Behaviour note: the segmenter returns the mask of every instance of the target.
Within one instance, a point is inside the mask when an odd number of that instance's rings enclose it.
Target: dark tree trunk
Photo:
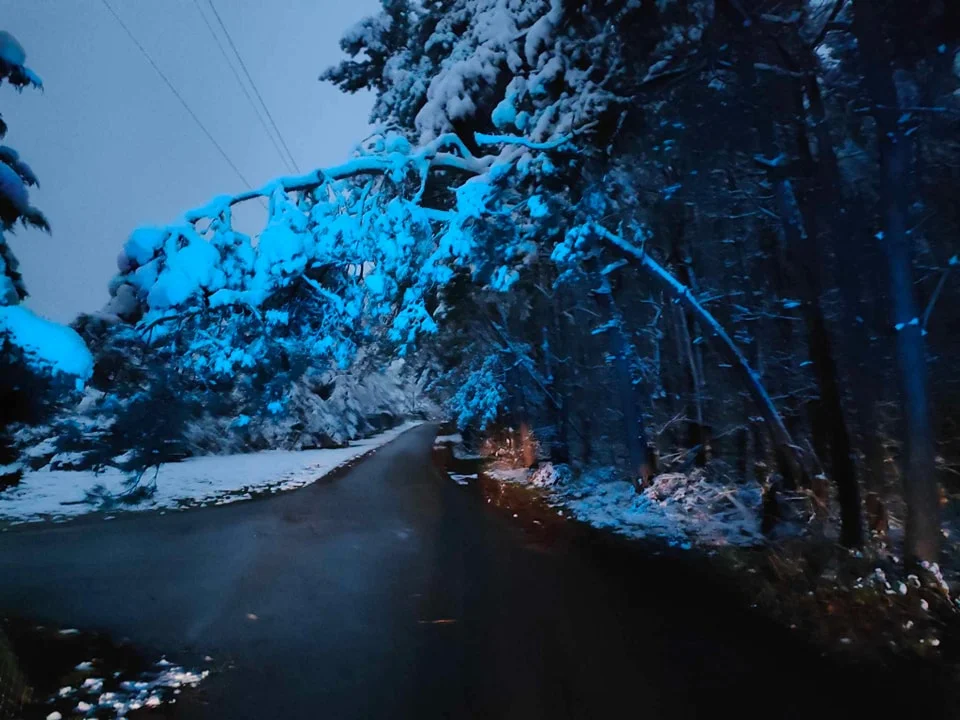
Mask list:
[[[817,413],[814,425],[814,435],[819,452],[828,446],[831,474],[837,487],[841,516],[841,542],[847,547],[859,547],[863,541],[863,531],[860,494],[838,380],[831,340],[822,309],[819,273],[816,265],[822,258],[815,236],[816,229],[808,233],[799,215],[800,211],[790,182],[783,178],[774,180],[779,212],[782,220],[785,240],[801,277],[798,283],[803,299],[803,315],[808,334],[809,353],[813,366],[819,394]]]
[[[807,89],[808,103],[818,127],[817,148],[820,155],[828,154],[827,164],[812,175],[818,180],[811,194],[815,201],[800,204],[783,154],[777,154],[778,160],[764,162],[774,191],[787,256],[802,303],[809,355],[813,368],[819,396],[812,414],[813,439],[816,451],[822,459],[829,458],[830,472],[837,487],[841,516],[841,542],[848,547],[862,546],[863,532],[860,493],[830,335],[823,310],[821,266],[825,264],[826,253],[819,233],[831,227],[833,219],[827,210],[840,202],[839,190],[830,171],[836,168],[831,139],[826,131],[818,89]],[[782,127],[796,126],[796,151],[802,166],[816,165],[807,135],[805,122],[796,123],[791,113],[803,113],[803,86],[793,81],[774,80],[765,84],[759,84],[749,54],[743,54],[739,65],[740,73],[746,84],[772,100],[763,106],[767,117],[759,107],[754,111],[759,149],[764,153],[776,153],[778,121]],[[823,497],[826,491],[818,481],[814,490]],[[791,58],[788,63],[795,66],[804,61]],[[756,35],[748,29],[748,42]]]
[[[610,330],[611,353],[614,357],[616,372],[618,393],[622,402],[623,430],[628,452],[629,470],[629,477],[638,493],[651,477],[652,471],[646,433],[636,398],[627,344],[624,339],[622,330],[618,327]]]
[[[555,403],[547,403],[551,411],[551,418],[555,433],[550,449],[550,460],[555,463],[570,463],[570,429],[569,412],[572,390],[569,370],[563,362],[566,358],[566,347],[568,343],[568,331],[563,325],[563,318],[559,310],[563,299],[558,292],[554,297],[550,309],[552,334],[545,327],[542,331],[544,363]],[[554,355],[561,357],[561,362],[554,362]]]
[[[899,382],[904,419],[904,451],[901,460],[904,491],[907,506],[905,554],[914,560],[935,561],[938,554],[940,533],[937,483],[935,476],[935,450],[931,422],[925,347],[913,287],[912,248],[908,225],[913,151],[911,135],[903,122],[891,64],[885,46],[882,6],[878,12],[877,0],[854,0],[854,30],[859,44],[865,87],[872,103],[879,145],[880,171],[880,199],[882,210],[883,235],[879,239],[887,259],[890,303],[896,336]]]
[[[837,278],[842,304],[842,330],[839,334],[839,344],[848,364],[846,381],[850,389],[859,437],[859,445],[867,461],[866,484],[871,501],[866,505],[871,527],[875,527],[878,520],[870,508],[880,507],[877,492],[883,473],[883,451],[875,416],[875,389],[878,378],[871,361],[872,344],[865,317],[869,314],[861,305],[861,275],[871,273],[873,252],[868,252],[862,240],[863,232],[853,232],[848,198],[844,195],[837,157],[829,128],[818,76],[818,61],[812,48],[797,36],[795,46],[800,48],[798,60],[804,76],[803,85],[807,100],[809,123],[816,141],[815,183],[805,212],[816,217],[816,228],[827,240],[818,242],[820,265],[825,266],[830,258],[823,250],[828,247],[835,253],[840,268]],[[801,140],[809,147],[803,128]]]

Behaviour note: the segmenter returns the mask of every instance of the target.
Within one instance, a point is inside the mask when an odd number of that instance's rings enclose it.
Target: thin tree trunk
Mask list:
[[[692,447],[697,447],[696,458],[697,464],[701,466],[706,462],[706,452],[705,447],[706,437],[701,392],[701,378],[698,368],[690,331],[690,324],[683,309],[677,306],[677,315],[680,332],[678,342],[680,353],[679,361],[686,362],[688,367],[695,420],[688,422],[688,426],[694,430],[689,435],[688,444]]]
[[[616,377],[616,385],[621,402],[624,438],[628,453],[629,477],[636,491],[640,492],[649,481],[653,473],[653,464],[647,438],[646,430],[642,414],[639,410],[630,362],[629,345],[623,331],[621,314],[609,292],[598,292],[596,296],[599,302],[617,323],[609,329],[611,354],[614,358]]]
[[[610,330],[612,352],[616,368],[617,384],[622,402],[624,433],[627,446],[629,462],[629,477],[636,491],[640,492],[649,480],[652,472],[645,428],[638,409],[627,347],[620,326]]]
[[[696,434],[690,446],[699,446],[696,456],[696,463],[701,466],[705,465],[711,440],[711,431],[705,424],[704,402],[703,395],[705,386],[702,346],[693,342],[693,332],[698,336],[702,333],[699,325],[695,320],[691,322],[681,310],[682,329],[693,388],[693,398],[696,420]],[[694,294],[699,294],[700,290],[690,255],[683,253],[683,273],[681,277]]]
[[[848,547],[860,547],[863,542],[863,530],[860,493],[848,430],[845,420],[831,340],[821,305],[819,271],[814,265],[820,258],[820,249],[815,237],[815,231],[808,233],[802,223],[797,202],[790,182],[782,177],[773,180],[786,243],[798,267],[800,277],[798,282],[803,298],[803,313],[808,332],[809,351],[819,392],[815,434],[821,436],[818,446],[826,445],[829,449],[831,472],[837,487],[841,516],[841,543]]]
[[[553,463],[570,463],[570,434],[569,409],[571,402],[569,395],[571,391],[568,369],[563,366],[563,362],[555,363],[552,356],[564,357],[567,338],[560,311],[564,299],[557,289],[547,310],[551,318],[550,328],[543,326],[542,331],[542,351],[544,355],[543,362],[556,403],[547,403],[555,430],[555,435],[550,447],[550,458]],[[551,343],[551,328],[553,339]]]

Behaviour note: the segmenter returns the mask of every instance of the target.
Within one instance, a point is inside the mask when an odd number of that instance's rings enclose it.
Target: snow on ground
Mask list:
[[[500,481],[504,482],[527,483],[530,473],[529,469],[523,468],[518,468],[496,467],[496,466],[487,470],[486,474]]]
[[[459,485],[465,486],[469,484],[468,481],[471,480],[475,480],[479,477],[476,473],[470,474],[461,474],[450,472],[448,472],[448,476],[456,483]]]
[[[410,422],[368,439],[356,441],[344,448],[297,451],[271,451],[243,454],[194,457],[181,462],[162,465],[157,476],[157,490],[151,497],[130,505],[121,505],[118,509],[139,511],[173,509],[210,504],[223,504],[251,498],[256,494],[284,491],[308,485],[329,472],[378,448],[420,423]],[[88,493],[100,484],[111,494],[121,494],[128,476],[113,467],[99,474],[89,471],[49,470],[27,471],[18,485],[0,492],[0,523],[7,521],[13,524],[43,520],[64,520],[95,511],[98,507],[88,500]],[[154,475],[151,469],[144,477],[144,483]]]
[[[195,688],[209,675],[209,671],[193,672],[162,659],[154,665],[153,670],[141,674],[138,679],[111,683],[112,690],[104,691],[104,678],[88,677],[78,687],[66,686],[61,688],[51,702],[66,700],[71,704],[76,701],[71,717],[113,717],[119,720],[127,717],[129,713],[145,708],[156,708],[176,701],[175,697],[185,687]],[[97,660],[92,660],[77,666],[77,670],[86,673],[94,673]],[[47,720],[55,720],[64,716],[58,711],[47,714]]]
[[[567,468],[546,463],[534,470],[494,468],[487,473],[500,481],[521,483],[543,488],[549,503],[567,510],[566,514],[591,525],[634,538],[659,538],[667,540],[670,545],[688,549],[694,545],[709,546],[732,545],[748,546],[762,543],[760,522],[761,488],[755,483],[727,483],[708,480],[701,469],[688,474],[665,473],[655,477],[651,485],[638,494],[630,483],[616,478],[610,468],[599,468],[587,472],[576,479],[571,479]]]
[[[629,482],[610,480],[609,472],[589,473],[574,485],[557,488],[554,496],[576,518],[630,537],[660,537],[686,549],[695,544],[711,546],[724,545],[753,545],[761,542],[760,522],[761,488],[756,484],[727,484],[707,480],[699,470],[687,474],[667,472],[654,478],[651,485],[638,494]]]
[[[435,438],[434,447],[442,447],[451,444],[454,457],[459,460],[474,460],[481,459],[482,456],[466,449],[462,436],[458,433],[446,435],[440,435]]]

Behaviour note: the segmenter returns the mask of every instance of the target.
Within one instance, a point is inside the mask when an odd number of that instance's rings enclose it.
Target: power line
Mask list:
[[[242,173],[187,103],[171,82],[154,61],[129,28],[112,7],[107,0],[102,0],[103,4],[110,12],[133,42],[138,48],[152,67],[179,101],[198,126],[245,185],[248,189],[252,189],[252,185]]]
[[[207,1],[237,58],[244,73],[266,114],[282,145],[293,164],[297,172],[300,172],[299,168],[267,106],[264,101],[237,48],[233,41],[232,37],[226,27],[212,0]]]
[[[230,59],[220,38],[202,9],[199,0],[194,0],[195,5],[207,28],[214,39],[224,59],[242,90],[262,127],[270,139],[282,162],[292,171],[296,169],[285,155],[273,134],[268,127],[263,117],[262,112],[256,104],[251,94],[236,68]]]

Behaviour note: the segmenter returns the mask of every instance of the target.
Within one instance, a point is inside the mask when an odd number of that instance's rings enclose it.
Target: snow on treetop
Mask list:
[[[131,259],[138,265],[145,265],[162,246],[168,234],[168,230],[164,228],[150,227],[143,227],[135,230],[131,235],[124,247],[124,254],[127,258]],[[125,271],[126,267],[119,268]]]
[[[26,57],[25,50],[12,34],[6,31],[0,31],[0,59],[11,65],[21,66],[25,63]]]
[[[496,0],[481,0],[480,7],[471,9],[469,29],[461,35],[455,32],[452,24],[441,22],[427,44],[427,49],[436,46],[451,47],[451,51],[440,64],[440,68],[429,81],[426,92],[426,102],[416,115],[416,125],[425,141],[450,130],[455,120],[471,117],[477,112],[478,91],[485,87],[495,87],[504,72],[518,72],[524,62],[518,52],[524,50],[527,55],[548,42],[550,33],[556,21],[556,0],[549,5],[543,1],[523,2]],[[528,37],[525,49],[520,46],[524,36]],[[533,32],[534,40],[528,39]]]
[[[5,204],[9,204],[17,214],[24,214],[29,209],[29,197],[27,189],[23,180],[15,171],[4,162],[0,162],[0,198]]]
[[[22,45],[8,32],[0,30],[0,83],[3,79],[7,79],[14,85],[20,87],[28,84],[38,87],[42,87],[42,81],[35,73],[25,66],[26,54]]]
[[[181,246],[172,235],[166,241],[165,267],[160,273],[149,292],[149,303],[155,308],[162,309],[181,305],[193,296],[201,288],[216,290],[223,286],[225,279],[224,273],[218,267],[220,259],[219,253],[215,247],[205,240],[195,235],[187,238],[186,244]]]
[[[62,373],[74,376],[81,380],[86,380],[91,376],[93,369],[93,358],[80,336],[71,328],[40,317],[22,306],[15,305],[0,307],[0,337],[6,337],[16,346],[22,349],[30,364],[40,369],[48,369],[55,373]]]

